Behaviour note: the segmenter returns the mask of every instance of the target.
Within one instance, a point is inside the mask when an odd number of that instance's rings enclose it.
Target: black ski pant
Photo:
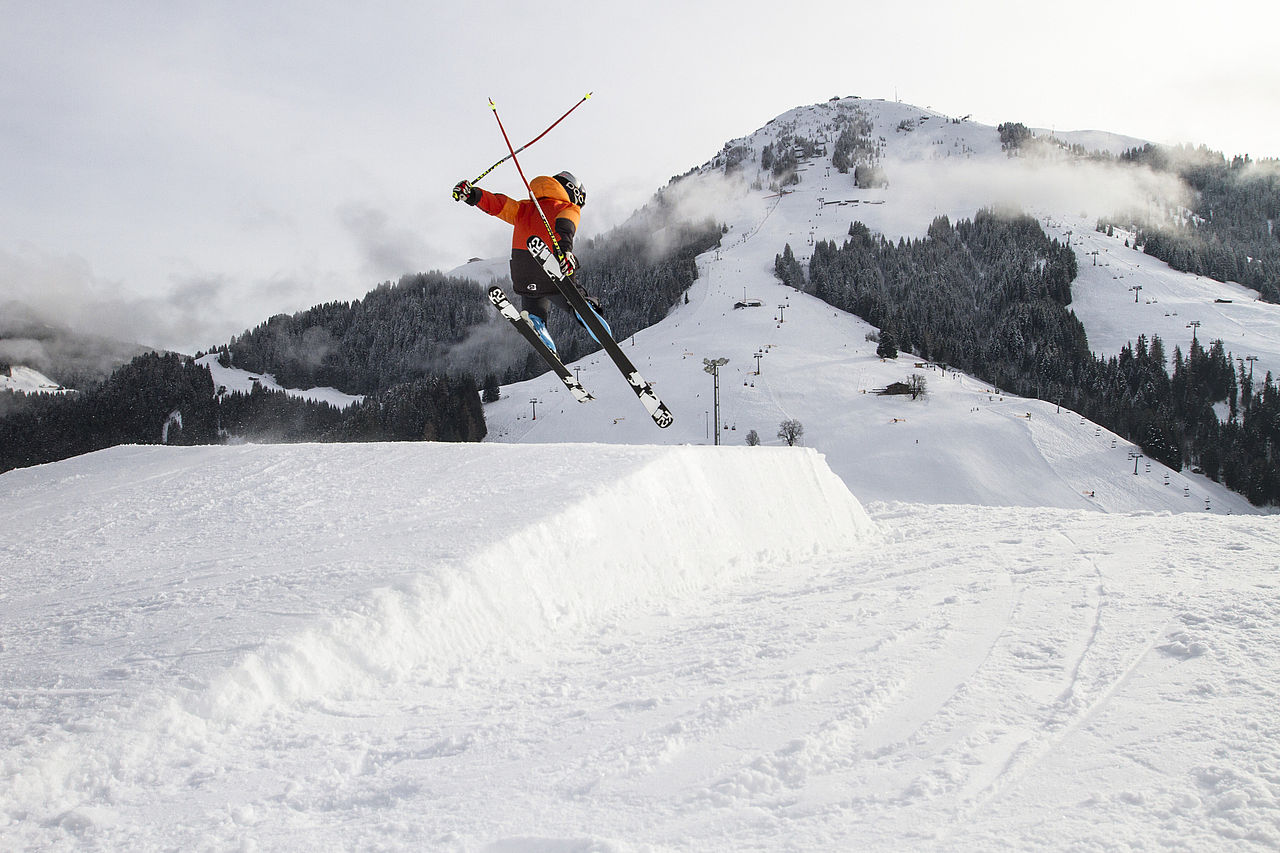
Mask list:
[[[557,293],[553,295],[537,295],[521,294],[521,309],[529,314],[538,316],[545,322],[549,321],[551,305],[577,318],[577,314],[562,294]]]

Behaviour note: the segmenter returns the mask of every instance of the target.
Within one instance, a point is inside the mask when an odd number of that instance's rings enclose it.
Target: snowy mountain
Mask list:
[[[884,362],[866,336],[875,330],[857,318],[779,284],[773,258],[789,243],[803,260],[816,239],[842,239],[854,217],[890,236],[922,234],[935,214],[966,216],[1018,193],[1051,232],[1071,241],[1080,262],[1074,305],[1103,353],[1146,331],[1177,342],[1194,312],[1200,337],[1231,335],[1235,353],[1279,355],[1268,307],[1234,287],[1182,275],[1092,229],[1096,165],[1068,161],[1031,164],[1004,156],[997,130],[888,102],[840,101],[787,113],[664,192],[693,215],[711,211],[730,228],[719,250],[703,255],[689,300],[622,344],[676,413],[676,424],[658,431],[611,364],[595,354],[572,366],[597,399],[580,405],[550,376],[503,388],[503,398],[487,406],[490,440],[485,443],[120,447],[0,476],[0,847],[7,849],[397,849],[504,851],[1272,849],[1280,844],[1277,567],[1280,537],[1273,517],[1193,473],[1166,471],[1077,414],[1025,399],[905,355]],[[758,157],[789,134],[830,143],[833,111],[861,105],[882,142],[881,164],[890,186],[861,190],[828,163],[832,148],[802,164],[801,183],[772,188]],[[803,422],[805,447],[742,447],[753,429],[768,446],[784,418]],[[708,359],[720,358],[721,448],[708,445],[715,429]],[[928,384],[921,400],[874,393],[920,374]],[[753,164],[723,176],[724,154]]]
[[[900,103],[851,101],[872,123],[891,186],[864,191],[830,165],[831,153],[800,165],[800,182],[780,192],[768,186],[769,172],[749,167],[725,179],[714,161],[666,191],[692,217],[711,211],[729,227],[720,249],[699,258],[699,280],[668,318],[625,343],[637,366],[677,414],[672,429],[655,430],[602,353],[572,366],[597,400],[577,405],[551,375],[505,389],[503,399],[486,407],[490,440],[513,442],[711,443],[713,379],[704,372],[704,359],[730,358],[721,372],[721,443],[742,444],[751,429],[771,444],[783,419],[797,419],[805,426],[804,444],[823,453],[833,469],[862,500],[899,500],[1015,506],[1174,511],[1252,512],[1247,500],[1202,477],[1132,458],[1139,448],[1065,409],[1040,401],[1011,397],[979,381],[926,364],[906,353],[889,363],[877,358],[869,324],[778,283],[774,259],[788,244],[803,261],[817,240],[842,241],[855,218],[891,238],[923,235],[935,215],[964,219],[986,205],[1017,200],[1026,206],[1064,202],[1057,194],[1073,187],[1066,202],[1095,205],[1068,217],[1040,212],[1045,229],[1076,249],[1081,273],[1073,287],[1075,309],[1098,353],[1114,353],[1141,334],[1159,333],[1170,346],[1191,339],[1186,323],[1195,316],[1201,340],[1223,339],[1234,352],[1256,354],[1258,371],[1280,367],[1280,307],[1250,299],[1243,287],[1187,276],[1093,229],[1096,217],[1123,196],[1113,186],[1096,198],[1090,183],[1108,188],[1093,163],[1064,160],[1030,164],[1005,156],[997,129],[958,121]],[[728,142],[724,149],[759,153],[785,135],[831,142],[833,113],[851,108],[848,100],[792,110],[753,135]],[[876,389],[923,374],[929,391],[922,400],[876,396]],[[743,300],[759,300],[762,308],[734,309]],[[1115,472],[1128,472],[1130,479],[1111,480]],[[1143,285],[1135,305],[1133,285]]]
[[[42,375],[54,386],[81,388],[105,378],[116,368],[150,349],[96,335],[78,332],[59,324],[47,322],[28,306],[10,300],[0,303],[0,364],[9,364],[16,371],[26,369]],[[5,383],[14,390],[24,390],[15,383]]]

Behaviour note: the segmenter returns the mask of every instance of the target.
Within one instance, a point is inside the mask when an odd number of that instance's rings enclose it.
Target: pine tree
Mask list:
[[[895,337],[891,329],[885,328],[879,333],[879,342],[876,351],[877,356],[883,359],[896,359],[899,355]]]
[[[490,403],[498,401],[501,396],[500,388],[496,374],[488,373],[485,379],[482,397],[483,403]]]

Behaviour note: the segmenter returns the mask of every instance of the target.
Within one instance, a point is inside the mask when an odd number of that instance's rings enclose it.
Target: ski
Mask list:
[[[530,237],[527,242],[528,249],[544,269],[595,339],[600,343],[627,381],[658,427],[667,428],[673,423],[674,417],[668,408],[653,390],[651,383],[645,380],[614,339],[609,328],[572,281],[567,280],[559,261],[545,241],[536,235]]]
[[[502,316],[508,320],[541,356],[579,402],[587,402],[593,398],[583,387],[573,372],[568,369],[558,356],[538,335],[532,326],[508,299],[501,287],[493,286],[488,289],[489,299]]]

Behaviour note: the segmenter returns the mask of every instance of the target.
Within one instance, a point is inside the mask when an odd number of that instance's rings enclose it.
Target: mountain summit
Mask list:
[[[625,342],[677,416],[666,435],[651,429],[597,355],[573,365],[597,401],[580,407],[543,378],[505,389],[503,399],[486,407],[491,440],[512,442],[713,443],[714,379],[703,371],[704,359],[730,359],[720,371],[720,442],[741,445],[752,431],[765,443],[775,443],[780,422],[793,419],[804,425],[803,443],[821,452],[859,498],[1129,510],[1249,511],[1247,502],[1203,477],[1151,464],[1137,446],[1055,404],[1024,398],[906,351],[889,360],[877,356],[879,329],[781,282],[778,265],[789,253],[802,275],[819,243],[848,241],[852,222],[891,240],[923,238],[940,215],[960,222],[995,204],[1024,203],[1048,235],[1071,247],[1079,267],[1070,302],[1102,356],[1155,331],[1174,344],[1191,339],[1186,324],[1191,308],[1206,327],[1280,365],[1277,307],[1244,297],[1244,288],[1182,273],[1093,228],[1099,215],[1127,193],[1135,179],[1115,163],[1080,155],[1065,144],[1049,143],[1037,154],[1012,152],[999,129],[897,103],[844,99],[789,111],[756,132],[728,142],[716,156],[662,190],[661,200],[693,218],[714,212],[727,227],[719,247],[698,257],[698,280],[666,319]],[[877,395],[876,391],[915,380],[927,393],[916,398]],[[1117,148],[1131,140],[1093,135]],[[1144,297],[1135,305],[1133,285],[1140,283]]]

